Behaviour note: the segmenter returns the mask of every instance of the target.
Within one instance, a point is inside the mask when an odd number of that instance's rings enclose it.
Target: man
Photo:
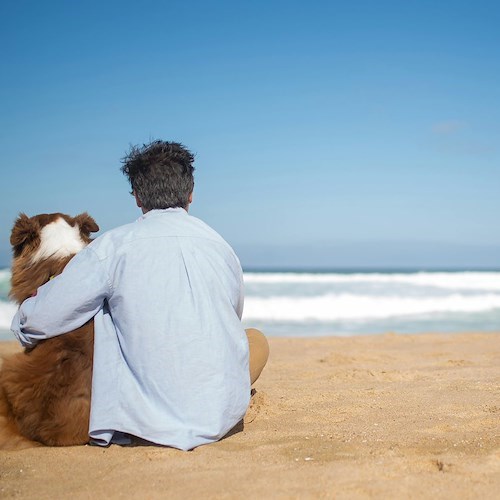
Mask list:
[[[95,240],[72,259],[62,274],[38,289],[37,295],[23,303],[13,321],[12,329],[24,346],[73,330],[95,316],[95,337],[93,383],[89,434],[94,444],[125,443],[133,436],[155,443],[185,450],[220,439],[243,418],[249,402],[250,388],[267,361],[268,347],[264,336],[255,329],[245,333],[240,322],[243,306],[243,283],[240,263],[229,245],[210,227],[187,213],[193,192],[193,155],[179,143],[155,141],[140,148],[134,147],[124,159],[122,171],[128,178],[138,206],[144,212],[140,220],[108,232]]]

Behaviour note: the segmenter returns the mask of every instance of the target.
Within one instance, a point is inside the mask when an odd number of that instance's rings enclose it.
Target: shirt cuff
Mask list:
[[[11,324],[11,330],[23,347],[34,347],[38,342],[44,338],[44,335],[36,332],[30,332],[22,331],[26,323],[28,314],[33,310],[35,301],[35,297],[29,298],[24,301],[19,308],[14,317]]]

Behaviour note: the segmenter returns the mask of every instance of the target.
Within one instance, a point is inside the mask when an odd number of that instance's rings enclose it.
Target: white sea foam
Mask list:
[[[0,301],[0,329],[10,329],[12,319],[15,314],[17,310],[17,305],[11,302],[6,302]]]
[[[9,301],[7,296],[10,286],[11,273],[10,269],[0,269],[0,330],[9,330],[11,323],[13,317],[17,309],[17,305],[14,303]]]
[[[500,272],[429,272],[407,273],[355,273],[351,274],[329,273],[252,273],[244,273],[245,283],[268,284],[301,284],[305,283],[320,284],[357,284],[361,283],[400,284],[441,288],[448,290],[467,290],[500,291]]]
[[[500,309],[500,295],[495,294],[469,295],[453,294],[442,297],[425,297],[413,298],[393,296],[356,295],[346,293],[307,297],[297,297],[277,296],[265,298],[259,297],[248,297],[245,301],[244,320],[277,321],[302,322],[309,321],[363,320],[422,315],[429,315],[437,313],[474,313]]]
[[[9,281],[11,276],[11,272],[10,269],[0,269],[0,282],[4,282]]]

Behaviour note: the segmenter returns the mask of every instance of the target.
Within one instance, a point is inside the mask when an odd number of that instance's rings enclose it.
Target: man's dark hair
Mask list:
[[[136,194],[145,210],[172,208],[177,207],[187,208],[189,204],[189,197],[194,187],[193,167],[194,155],[180,143],[155,140],[149,144],[145,144],[141,147],[137,146],[132,146],[129,152],[122,160],[123,165],[120,170],[127,176],[132,189],[132,193]]]

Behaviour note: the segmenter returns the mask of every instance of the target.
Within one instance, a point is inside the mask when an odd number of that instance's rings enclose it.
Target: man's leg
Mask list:
[[[266,364],[269,354],[269,348],[267,340],[263,333],[256,329],[252,328],[246,330],[246,332],[248,339],[250,355],[250,362],[249,360],[251,384],[252,384],[257,380]]]

